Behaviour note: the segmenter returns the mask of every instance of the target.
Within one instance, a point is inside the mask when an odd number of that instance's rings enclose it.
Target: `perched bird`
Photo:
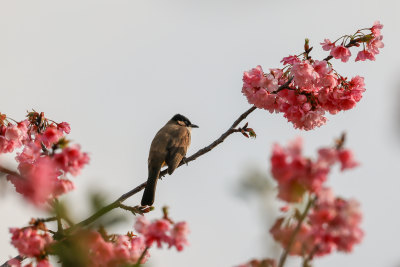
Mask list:
[[[155,136],[151,144],[148,161],[148,178],[141,202],[141,206],[151,206],[154,202],[156,185],[158,180],[161,168],[166,165],[168,166],[168,174],[172,174],[184,158],[191,141],[191,128],[198,128],[198,126],[191,123],[187,117],[177,114],[168,121],[166,125],[159,130]]]

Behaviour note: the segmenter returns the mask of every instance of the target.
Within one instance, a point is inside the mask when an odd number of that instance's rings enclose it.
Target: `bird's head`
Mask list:
[[[192,128],[200,128],[196,125],[191,123],[189,119],[186,117],[180,114],[175,114],[172,119],[170,120],[175,122],[179,125]]]

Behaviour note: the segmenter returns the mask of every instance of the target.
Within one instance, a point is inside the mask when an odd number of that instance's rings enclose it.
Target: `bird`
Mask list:
[[[161,168],[167,165],[168,167],[168,174],[171,175],[185,157],[186,153],[191,142],[191,128],[200,128],[196,125],[191,123],[188,118],[180,114],[176,114],[159,130],[153,139],[150,148],[148,160],[148,177],[146,186],[142,197],[141,204],[143,206],[152,206],[155,198],[155,191]]]

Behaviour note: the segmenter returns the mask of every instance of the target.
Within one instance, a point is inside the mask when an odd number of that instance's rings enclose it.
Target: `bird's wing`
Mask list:
[[[180,163],[186,154],[188,148],[190,144],[190,131],[185,127],[179,126],[177,129],[175,138],[171,138],[167,149],[168,153],[166,158],[166,162],[168,166],[168,173],[171,175]]]

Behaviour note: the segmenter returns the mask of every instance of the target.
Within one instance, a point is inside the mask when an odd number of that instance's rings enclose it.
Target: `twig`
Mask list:
[[[316,245],[308,256],[303,258],[303,262],[302,266],[304,267],[308,267],[311,266],[310,263],[312,260],[315,254],[318,250],[319,249],[319,245]]]
[[[57,225],[57,235],[59,236],[63,236],[64,232],[64,230],[62,226],[60,207],[60,204],[57,198],[55,198],[55,202],[54,206],[57,208],[55,208]]]
[[[301,227],[309,211],[315,200],[315,198],[310,198],[304,211],[301,215],[299,219],[298,223],[295,229],[290,237],[289,242],[287,247],[284,251],[280,258],[279,262],[278,267],[283,267],[287,257],[294,243],[296,236],[300,230]]]
[[[2,166],[0,166],[0,172],[3,173],[14,176],[16,176],[16,177],[24,179],[24,177],[23,177],[19,174],[16,172],[10,170]]]
[[[272,92],[272,94],[276,94],[282,90],[285,89],[294,90],[290,87],[289,86],[289,85],[292,81],[294,77],[293,75],[292,77],[290,77],[286,83],[280,86],[277,90]]]
[[[21,261],[25,259],[25,257],[19,255],[13,258],[14,259],[15,259],[21,262]],[[0,266],[1,267],[11,267],[8,263],[8,261],[5,262],[5,263]]]
[[[149,248],[148,245],[142,253],[137,262],[134,266],[134,267],[138,267],[142,264],[140,262],[142,261],[145,256],[145,255],[147,252]]]
[[[134,215],[138,214],[142,215],[154,209],[152,208],[154,207],[140,206],[128,206],[121,203],[120,205],[119,203],[119,208],[120,208],[124,210],[129,211]]]
[[[49,222],[58,220],[57,219],[57,217],[53,216],[55,217],[43,218],[37,218],[36,221],[45,222]]]

